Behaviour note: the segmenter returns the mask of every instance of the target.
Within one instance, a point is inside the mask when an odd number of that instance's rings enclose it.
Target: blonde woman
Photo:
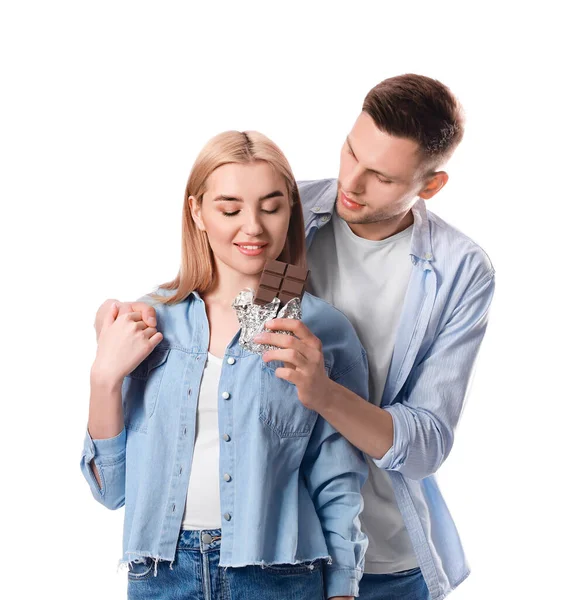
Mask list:
[[[100,331],[95,361],[92,367],[89,419],[81,467],[95,498],[111,510],[125,505],[123,559],[128,565],[128,598],[133,599],[286,599],[352,598],[357,594],[366,544],[357,519],[362,507],[360,491],[368,472],[363,456],[318,415],[298,401],[302,372],[297,370],[298,384],[290,383],[292,365],[266,361],[238,345],[239,324],[231,303],[243,288],[256,288],[266,260],[277,259],[301,266],[305,263],[303,218],[298,190],[288,163],[276,145],[258,132],[225,132],[209,141],[195,162],[185,191],[182,231],[182,263],[178,276],[148,297],[156,309],[156,324],[142,322],[140,313],[119,314],[114,302]],[[366,356],[349,321],[330,305],[307,293],[302,300],[303,322],[320,341],[322,378],[328,377],[364,397],[368,397]]]

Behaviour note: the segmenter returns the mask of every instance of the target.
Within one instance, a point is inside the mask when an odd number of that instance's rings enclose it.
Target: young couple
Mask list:
[[[92,369],[89,421],[80,465],[95,498],[110,509],[126,506],[123,545],[130,599],[320,599],[411,600],[442,599],[470,573],[455,526],[433,475],[450,453],[494,292],[494,270],[486,254],[474,242],[430,212],[425,205],[449,180],[443,168],[463,136],[463,112],[449,89],[436,80],[413,74],[384,80],[367,94],[360,114],[342,146],[339,179],[296,183],[285,158],[275,144],[257,132],[225,132],[207,143],[194,164],[186,188],[183,211],[181,268],[177,277],[137,303],[104,302],[95,318],[99,344]],[[311,292],[302,298],[302,320],[275,319],[267,327],[294,335],[266,332],[256,341],[278,347],[259,356],[239,346],[239,324],[231,303],[243,288],[256,288],[266,260],[275,258],[311,269]]]

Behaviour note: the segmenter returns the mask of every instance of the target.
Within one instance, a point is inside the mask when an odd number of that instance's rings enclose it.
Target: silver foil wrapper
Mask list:
[[[293,335],[292,332],[271,330],[267,330],[265,326],[266,322],[275,318],[301,319],[301,303],[299,298],[294,298],[281,307],[281,301],[276,297],[271,303],[261,306],[253,303],[254,290],[246,289],[239,293],[232,305],[236,312],[241,329],[239,341],[240,346],[249,351],[260,355],[269,350],[278,348],[274,346],[265,344],[257,344],[252,340],[255,336],[265,331]]]

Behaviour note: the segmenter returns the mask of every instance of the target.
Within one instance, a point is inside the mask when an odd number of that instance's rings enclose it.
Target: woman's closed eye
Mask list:
[[[238,210],[230,212],[222,211],[224,216],[229,217],[234,216],[240,213],[241,211],[239,210]],[[266,214],[275,214],[280,209],[276,208],[272,210],[262,210],[260,211]]]

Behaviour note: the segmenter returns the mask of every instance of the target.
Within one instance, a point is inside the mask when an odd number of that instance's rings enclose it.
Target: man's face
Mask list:
[[[362,112],[355,123],[342,148],[338,182],[337,211],[341,218],[351,224],[365,224],[402,219],[409,211],[417,200],[417,195],[425,186],[422,176],[423,168],[418,151],[417,143],[409,139],[392,136],[378,129],[373,120],[367,113]]]

